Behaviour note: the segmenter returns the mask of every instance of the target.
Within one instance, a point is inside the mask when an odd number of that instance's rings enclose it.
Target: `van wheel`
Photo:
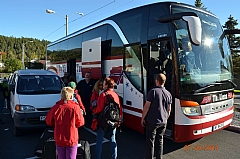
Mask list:
[[[16,137],[21,136],[22,132],[23,131],[19,128],[17,128],[14,124],[14,134]]]

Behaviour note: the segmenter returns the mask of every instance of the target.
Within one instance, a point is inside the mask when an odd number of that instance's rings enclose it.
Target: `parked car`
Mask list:
[[[43,70],[27,69],[29,70],[21,70],[15,71],[12,75],[11,79],[8,84],[9,91],[10,95],[10,109],[11,115],[14,121],[14,135],[17,136],[21,135],[23,129],[32,128],[37,128],[46,127],[45,118],[47,113],[50,109],[61,97],[61,90],[64,85],[59,76],[52,72],[51,71]]]

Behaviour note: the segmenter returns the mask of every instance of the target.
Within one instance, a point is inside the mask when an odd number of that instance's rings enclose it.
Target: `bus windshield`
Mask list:
[[[174,24],[176,28],[176,35],[178,47],[177,58],[178,56],[178,66],[180,85],[180,93],[187,94],[200,89],[205,86],[218,81],[223,81],[232,80],[233,76],[232,69],[232,60],[229,46],[226,37],[220,41],[220,36],[222,35],[223,31],[218,19],[214,16],[209,14],[188,8],[173,6],[172,13],[189,12],[195,12],[199,17],[201,22],[202,30],[202,38],[201,45],[197,46],[191,43],[189,34],[186,22],[182,20],[175,20]],[[230,84],[229,87],[233,87]]]

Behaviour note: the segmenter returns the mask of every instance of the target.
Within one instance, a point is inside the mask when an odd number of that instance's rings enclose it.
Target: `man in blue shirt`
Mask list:
[[[167,120],[170,115],[172,101],[172,97],[170,93],[170,92],[165,89],[164,85],[166,81],[166,77],[164,74],[160,73],[161,74],[156,75],[155,81],[156,87],[150,90],[147,97],[147,100],[144,106],[143,110],[141,123],[144,128],[146,125],[146,159],[153,159],[154,154],[154,150],[160,150],[156,152],[156,159],[160,159],[162,158],[163,150],[163,136],[166,129],[167,121]],[[155,141],[156,139],[156,144],[154,145]],[[156,148],[153,147],[155,146]]]

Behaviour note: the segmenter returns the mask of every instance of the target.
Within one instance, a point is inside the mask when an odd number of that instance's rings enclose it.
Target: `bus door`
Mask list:
[[[155,76],[160,73],[162,73],[166,75],[166,79],[165,88],[172,93],[172,74],[173,70],[172,63],[172,52],[170,39],[169,39],[163,38],[165,39],[159,39],[151,41],[148,42],[148,48],[149,52],[147,77],[147,89],[148,91],[153,88],[155,87]],[[173,128],[174,124],[174,114],[171,114],[170,118],[168,119],[168,123],[165,135],[169,137],[172,137]],[[172,107],[172,112],[173,110],[173,105]]]
[[[86,72],[91,72],[91,78],[94,79],[98,80],[99,79],[102,77],[101,66],[101,37],[93,39],[83,42],[82,45],[82,72],[83,78]]]
[[[143,105],[143,97],[144,99],[143,92],[143,72],[142,51],[141,47],[139,43],[135,43],[135,44],[126,45],[124,46],[123,73],[122,77],[123,77],[123,108],[124,116],[124,125],[138,131],[143,132],[143,128],[141,125],[141,120]]]
[[[68,60],[67,61],[67,69],[69,76],[72,76],[72,74],[75,78],[76,76],[76,59],[70,59]]]

